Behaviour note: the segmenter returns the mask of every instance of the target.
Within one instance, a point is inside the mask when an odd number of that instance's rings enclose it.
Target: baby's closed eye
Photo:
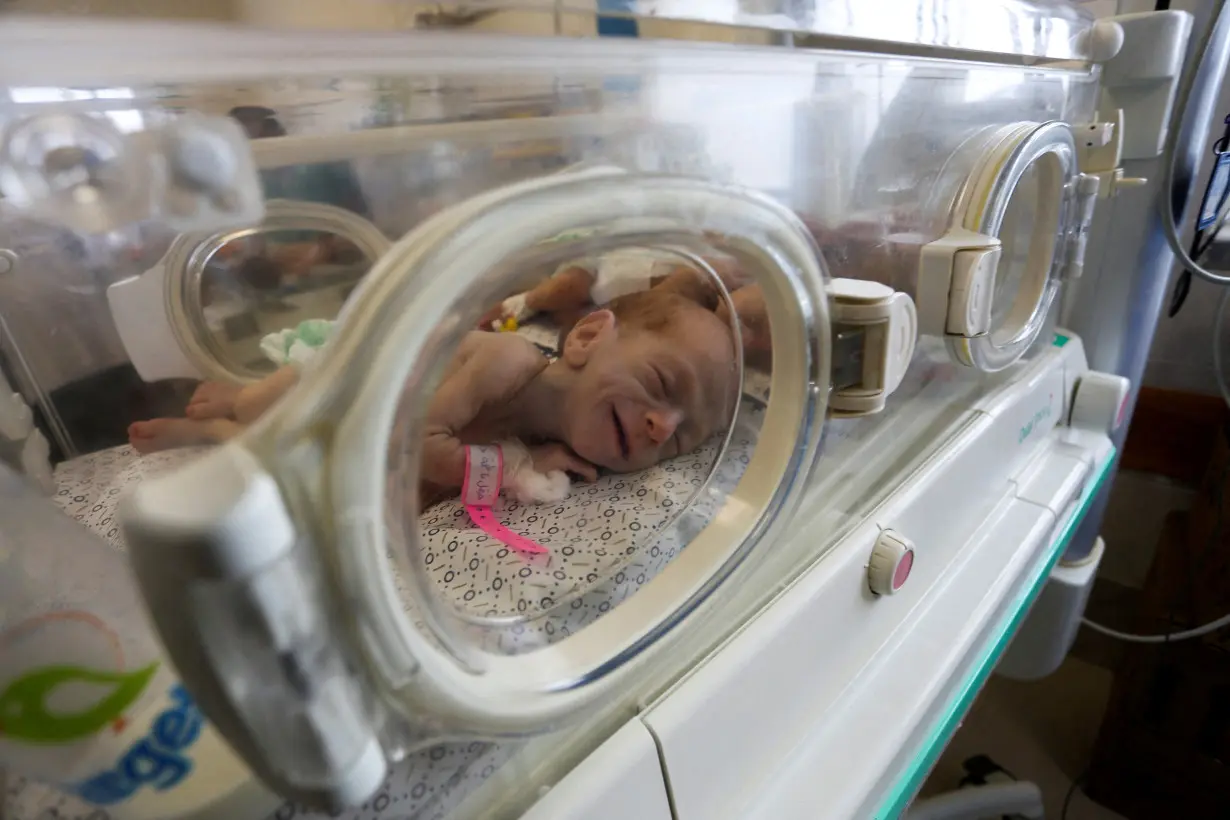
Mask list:
[[[651,365],[648,369],[650,374],[648,379],[651,392],[660,400],[667,401],[671,398],[667,380],[660,369]]]

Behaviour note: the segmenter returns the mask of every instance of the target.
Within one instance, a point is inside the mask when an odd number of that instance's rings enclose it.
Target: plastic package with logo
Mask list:
[[[0,598],[4,600],[0,637],[0,767],[53,783],[88,803],[106,808],[115,820],[142,820],[195,811],[207,803],[228,807],[247,814],[276,805],[205,720],[162,652],[125,559],[26,486],[19,475],[0,467],[0,516],[6,522],[0,535]],[[227,783],[221,794],[212,786]]]

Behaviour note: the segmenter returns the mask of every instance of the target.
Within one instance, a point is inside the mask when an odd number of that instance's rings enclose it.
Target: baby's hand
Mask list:
[[[748,285],[753,281],[753,277],[745,271],[734,257],[724,254],[707,254],[704,259],[721,281],[728,291],[733,292]]]
[[[526,467],[512,475],[508,480],[507,487],[512,496],[522,503],[531,504],[557,503],[568,497],[571,485],[569,477],[561,470],[553,470],[544,474],[536,471],[531,467]]]
[[[528,449],[518,441],[509,440],[501,443],[504,453],[504,479],[506,491],[520,502],[538,504],[559,502],[568,496],[571,482],[565,471],[572,471],[593,481],[597,476],[596,468],[578,457],[562,444],[553,443]]]
[[[560,471],[576,474],[586,481],[596,481],[598,477],[597,468],[592,464],[580,458],[569,448],[562,444],[554,442],[529,448],[534,469],[540,473],[549,473],[553,471]]]
[[[489,309],[479,318],[478,322],[477,329],[481,331],[492,331],[502,324],[503,317],[503,305],[500,303]]]
[[[509,297],[487,311],[480,317],[478,329],[484,331],[499,331],[508,320],[514,320],[515,324],[519,324],[534,315],[534,311],[530,310],[526,305],[527,295],[523,293]]]

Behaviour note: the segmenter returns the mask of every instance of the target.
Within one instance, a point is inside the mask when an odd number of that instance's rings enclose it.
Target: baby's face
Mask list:
[[[567,443],[579,455],[592,463],[620,472],[638,470],[694,449],[728,423],[739,380],[730,332],[713,313],[697,307],[681,311],[666,331],[631,330],[621,334],[617,326],[604,338],[596,340],[575,385],[565,402]]]

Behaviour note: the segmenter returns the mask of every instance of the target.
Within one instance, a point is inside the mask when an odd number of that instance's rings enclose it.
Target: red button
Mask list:
[[[910,549],[901,558],[894,572],[892,583],[892,589],[895,591],[901,588],[908,579],[911,571],[914,560],[914,552]]]

